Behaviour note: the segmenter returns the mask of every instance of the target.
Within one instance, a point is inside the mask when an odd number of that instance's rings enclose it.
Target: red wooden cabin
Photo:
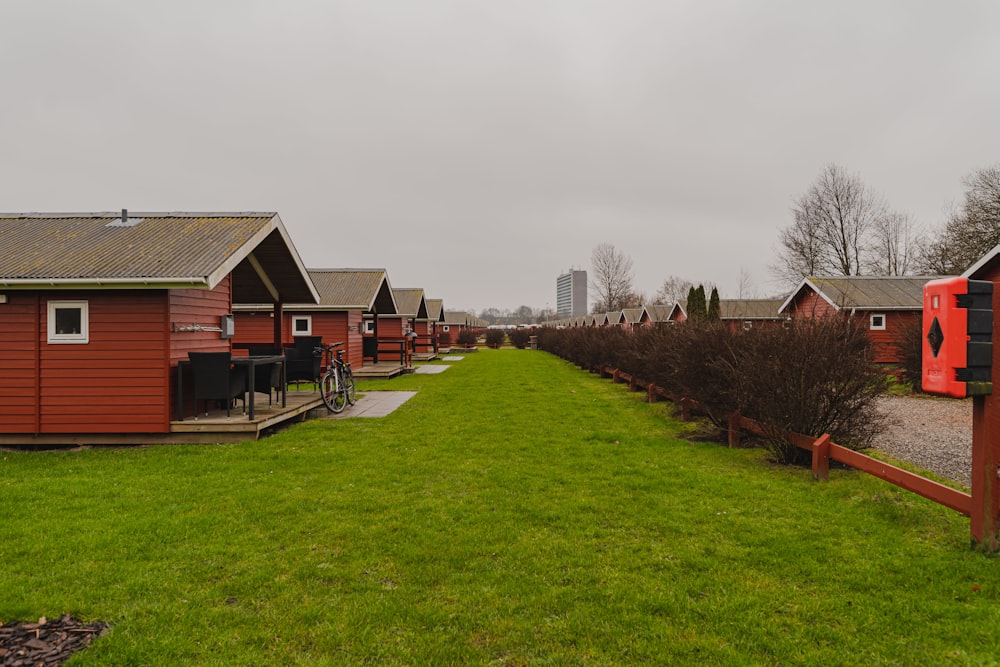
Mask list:
[[[282,345],[292,345],[298,336],[320,336],[326,344],[342,341],[345,345],[345,359],[356,369],[363,368],[365,335],[375,336],[373,316],[379,313],[395,313],[396,307],[385,269],[309,269],[308,273],[319,295],[319,303],[286,303],[282,309]],[[235,342],[242,346],[270,340],[268,333],[274,322],[274,307],[267,304],[247,304],[235,306]],[[373,324],[370,334],[365,332],[366,321]]]
[[[173,418],[176,365],[192,351],[230,351],[229,325],[234,303],[316,299],[317,295],[277,213],[123,213],[46,214],[7,214],[0,216],[0,366],[5,372],[0,388],[0,441],[11,443],[42,442],[41,436],[83,434],[168,433]],[[272,326],[268,341],[282,333]]]
[[[907,327],[919,326],[923,305],[923,286],[936,276],[909,276],[895,277],[853,276],[849,277],[812,277],[804,279],[779,308],[779,313],[792,318],[809,317],[813,318],[837,315],[860,319],[874,345],[875,361],[879,363],[897,363],[901,361],[899,343]]]
[[[444,324],[444,308],[442,299],[425,299],[427,310],[427,319],[422,321],[418,320],[415,326],[415,330],[420,338],[429,338],[433,340],[433,351],[437,352],[437,337],[440,326]]]
[[[779,310],[783,304],[783,299],[721,299],[719,303],[720,307],[720,320],[729,324],[731,328],[748,330],[754,328],[783,326],[788,319],[787,315],[780,314]]]

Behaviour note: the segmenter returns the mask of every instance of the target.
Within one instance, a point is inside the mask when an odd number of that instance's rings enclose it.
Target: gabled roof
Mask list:
[[[470,317],[469,313],[464,311],[450,311],[446,310],[444,313],[444,323],[450,325],[459,325],[464,326],[468,325]]]
[[[643,310],[650,321],[655,323],[667,321],[674,305],[658,304],[653,304],[651,305],[644,306]]]
[[[620,319],[618,323],[635,324],[639,323],[643,312],[643,308],[627,308],[622,310]]]
[[[309,269],[309,275],[315,284],[320,296],[319,304],[285,303],[284,310],[356,310],[391,314],[396,312],[396,304],[393,298],[393,292],[385,269],[345,269]]]
[[[667,318],[667,321],[675,321],[679,315],[682,315],[686,320],[687,316],[686,312],[687,302],[685,298],[684,300],[680,300],[671,305]]]
[[[965,271],[961,276],[971,279],[979,279],[987,272],[991,270],[1000,256],[1000,245],[995,246],[981,258]]]
[[[229,274],[233,273],[233,303],[269,303],[293,300],[315,303],[319,297],[279,216],[273,212],[206,213],[123,213],[22,213],[0,214],[0,287],[8,289],[115,289],[213,288]]]
[[[720,319],[725,320],[731,319],[736,320],[781,320],[786,318],[778,312],[783,303],[783,299],[720,299]]]
[[[444,323],[444,316],[443,299],[426,299],[425,301],[427,306],[428,316],[429,321]]]
[[[417,288],[393,288],[392,290],[397,309],[397,314],[406,317],[411,317],[417,319],[424,320],[428,320],[428,312],[423,289]]]
[[[814,291],[835,309],[882,310],[923,310],[923,285],[939,276],[860,276],[838,277],[809,277],[804,279],[779,308],[779,313],[785,313],[792,304],[808,291]]]

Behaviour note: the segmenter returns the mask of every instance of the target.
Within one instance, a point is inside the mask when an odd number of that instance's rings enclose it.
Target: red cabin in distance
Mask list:
[[[345,358],[356,370],[363,367],[365,336],[376,336],[377,313],[395,314],[396,307],[386,269],[341,269],[307,269],[319,296],[318,303],[285,303],[282,308],[282,345],[292,345],[298,336],[321,336],[325,345],[341,341],[345,343]],[[269,340],[268,332],[274,323],[274,306],[267,304],[242,304],[235,307],[235,342],[241,346]],[[370,332],[365,329],[367,324],[371,325]]]
[[[808,317],[815,318],[833,315],[861,318],[874,347],[875,355],[874,361],[878,363],[900,363],[901,357],[898,345],[907,327],[920,326],[923,306],[923,287],[929,281],[940,276],[908,276],[892,277],[870,276],[812,277],[804,279],[780,307],[779,313],[792,318]]]

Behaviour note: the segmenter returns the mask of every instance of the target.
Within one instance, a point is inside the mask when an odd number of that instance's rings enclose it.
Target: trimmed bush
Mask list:
[[[456,344],[467,347],[475,346],[477,341],[476,333],[472,330],[466,328],[459,332],[456,338]]]
[[[497,348],[504,342],[505,336],[504,331],[499,329],[488,329],[485,335],[485,341],[488,347],[493,348]]]
[[[884,426],[875,401],[886,390],[882,372],[873,362],[872,346],[864,329],[841,317],[797,320],[791,326],[745,330],[710,321],[690,321],[674,326],[642,329],[630,335],[617,328],[543,329],[539,334],[539,347],[592,370],[608,365],[655,384],[680,397],[690,397],[705,407],[711,420],[722,427],[734,411],[764,423],[771,431],[764,444],[778,462],[808,462],[809,455],[784,441],[783,434],[790,431],[816,437],[828,432],[837,443],[855,449],[867,449]]]
[[[530,341],[531,332],[527,329],[518,328],[509,331],[508,336],[512,344],[519,349],[523,349],[527,347]]]

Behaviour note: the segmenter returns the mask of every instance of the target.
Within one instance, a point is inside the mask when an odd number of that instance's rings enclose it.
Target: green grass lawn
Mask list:
[[[306,665],[349,664],[454,665],[752,665],[988,665],[1000,661],[1000,560],[970,550],[967,518],[862,474],[834,469],[829,483],[815,483],[808,470],[772,466],[762,452],[681,440],[685,427],[670,418],[670,409],[538,351],[505,350],[471,353],[444,373],[362,383],[361,390],[404,389],[419,393],[388,418],[309,421],[255,443],[2,454],[0,476],[0,622],[73,615],[111,623],[111,631],[74,659],[73,665]]]

